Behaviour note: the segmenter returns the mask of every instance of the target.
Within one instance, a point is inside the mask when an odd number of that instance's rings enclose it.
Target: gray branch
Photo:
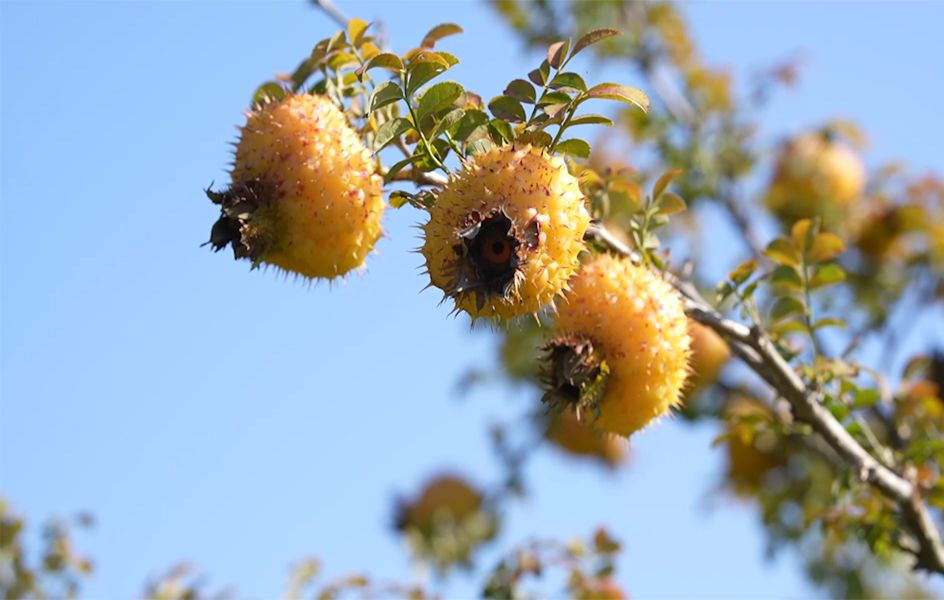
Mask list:
[[[684,297],[686,313],[693,319],[715,331],[725,339],[732,351],[737,356],[790,404],[796,419],[809,424],[822,439],[856,474],[859,480],[875,487],[898,505],[905,522],[916,543],[904,544],[918,558],[915,567],[944,574],[944,546],[929,510],[922,500],[917,486],[900,474],[885,466],[863,448],[822,403],[822,393],[807,387],[803,380],[781,355],[765,332],[758,327],[751,327],[724,317],[703,298],[692,283],[667,274],[670,281]],[[592,223],[587,236],[604,243],[613,251],[637,261],[639,256],[619,241],[599,223]]]

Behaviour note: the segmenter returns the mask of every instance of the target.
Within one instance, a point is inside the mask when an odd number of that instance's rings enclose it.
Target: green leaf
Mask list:
[[[683,198],[680,196],[671,192],[664,192],[659,198],[657,208],[655,212],[656,215],[669,215],[686,210],[687,209],[687,205]]]
[[[509,83],[503,93],[503,95],[512,97],[524,103],[533,104],[536,99],[536,95],[535,90],[531,83],[522,79],[515,79]]]
[[[550,73],[550,66],[545,59],[540,66],[540,67],[529,72],[528,77],[535,85],[544,86]]]
[[[603,83],[590,88],[586,93],[586,98],[593,98],[617,100],[636,106],[646,112],[649,110],[649,100],[647,95],[643,91],[636,88],[629,87],[614,83]]]
[[[498,119],[492,119],[489,124],[489,129],[496,143],[511,143],[514,139],[514,133],[511,126],[505,121]]]
[[[329,39],[327,44],[325,48],[325,53],[330,53],[335,50],[343,46],[347,46],[347,44],[345,36],[345,32],[343,30],[339,30]]]
[[[465,114],[456,125],[453,138],[459,141],[465,141],[478,129],[487,125],[489,121],[488,115],[484,111],[472,109],[474,110],[467,110]]]
[[[552,68],[560,68],[566,58],[570,48],[570,39],[554,43],[549,46],[547,52],[547,61]]]
[[[802,279],[793,266],[779,265],[774,270],[771,275],[771,281],[776,284],[781,285],[789,289],[797,291],[802,290]]]
[[[330,68],[336,71],[345,66],[359,63],[359,59],[353,54],[346,52],[337,52],[328,57],[328,64]]]
[[[434,114],[452,105],[464,92],[464,88],[458,83],[449,81],[445,81],[433,85],[424,91],[419,100],[419,104],[417,109],[418,117],[421,121],[427,115]]]
[[[458,58],[454,55],[450,53],[442,51],[438,51],[437,54],[448,64],[450,68],[454,66],[460,62]]]
[[[875,389],[863,389],[856,392],[851,406],[855,409],[867,408],[875,405],[880,400],[880,393]]]
[[[833,318],[825,318],[818,320],[812,324],[813,330],[828,327],[838,327],[843,328],[847,326],[845,322],[839,319]]]
[[[792,315],[804,312],[804,306],[802,302],[796,298],[791,296],[784,296],[776,300],[770,310],[770,319],[777,321]]]
[[[728,274],[728,278],[736,285],[738,286],[745,282],[755,272],[759,265],[758,261],[754,260],[746,260]]]
[[[537,102],[538,106],[544,107],[550,105],[562,105],[570,103],[572,99],[570,95],[565,92],[559,91],[554,91],[546,94]]]
[[[573,56],[587,47],[603,40],[621,34],[618,30],[606,28],[591,31],[580,37],[574,45],[574,48],[571,56]]]
[[[448,69],[448,67],[444,66],[444,62],[421,62],[419,63],[412,63],[408,68],[408,77],[407,92],[411,94],[428,82]]]
[[[396,175],[406,167],[422,158],[422,155],[414,155],[399,161],[390,167],[384,178],[386,184],[394,179]]]
[[[287,92],[280,83],[272,81],[261,84],[254,92],[251,102],[251,106],[254,110],[274,101],[279,101],[285,98]]]
[[[382,68],[397,72],[401,72],[404,67],[403,63],[400,57],[395,54],[387,52],[383,52],[374,56],[361,68],[357,71],[358,76],[362,78],[364,73],[374,68]]]
[[[653,187],[653,199],[658,199],[663,193],[671,182],[682,173],[682,169],[672,169],[667,171],[660,176]]]
[[[489,102],[488,107],[494,116],[498,118],[513,122],[522,122],[526,120],[526,113],[521,103],[517,100],[508,96],[497,96]]]
[[[424,37],[420,46],[427,48],[433,48],[436,42],[446,37],[464,32],[461,26],[453,23],[443,23],[432,28]]]
[[[368,105],[368,113],[372,112],[382,107],[404,99],[402,91],[395,82],[390,81],[382,83],[375,87],[371,95]]]
[[[845,245],[841,238],[835,234],[826,232],[827,233],[820,233],[814,237],[808,255],[808,262],[813,263],[822,262],[833,258],[845,250]]]
[[[585,140],[573,138],[559,142],[555,147],[556,150],[561,153],[582,158],[588,158],[590,153],[590,146]]]
[[[467,147],[467,156],[489,151],[495,147],[495,145],[489,138],[482,138],[470,143]]]
[[[368,28],[369,24],[361,19],[355,17],[350,20],[347,27],[349,37],[351,40],[353,45],[358,46],[362,36]]]
[[[834,263],[828,263],[818,268],[810,281],[810,285],[811,289],[816,289],[844,281],[846,277],[845,271],[838,265]]]
[[[402,118],[397,118],[389,121],[380,126],[375,135],[373,143],[375,153],[379,151],[398,137],[412,129],[413,125],[409,120]]]
[[[586,84],[582,77],[576,73],[570,72],[565,72],[557,74],[547,86],[552,89],[567,88],[582,91],[586,90]]]
[[[810,241],[811,236],[815,234],[813,223],[810,219],[802,219],[795,222],[791,228],[791,235],[797,247],[802,251],[806,250]]]
[[[453,65],[438,52],[428,51],[423,51],[414,55],[410,60],[410,68],[424,64],[434,64],[439,65],[446,69],[447,69]]]
[[[569,121],[569,126],[592,124],[601,124],[611,126],[614,124],[612,120],[602,115],[588,114],[574,117]]]
[[[466,112],[465,109],[460,108],[456,108],[447,113],[438,121],[436,125],[430,133],[431,137],[437,137],[445,131],[450,129],[460,121],[464,117]]]
[[[551,135],[541,129],[537,131],[525,131],[517,136],[516,140],[524,144],[530,143],[535,146],[548,147],[553,142]]]
[[[764,251],[765,255],[776,263],[792,267],[800,266],[802,258],[796,246],[790,239],[783,237],[779,237],[770,242],[770,243]]]
[[[415,199],[414,195],[401,190],[397,190],[390,193],[389,198],[389,202],[391,207],[398,209]]]
[[[314,60],[310,57],[302,61],[293,73],[291,77],[292,81],[292,90],[297,91],[301,89],[305,82],[314,72],[317,66]]]

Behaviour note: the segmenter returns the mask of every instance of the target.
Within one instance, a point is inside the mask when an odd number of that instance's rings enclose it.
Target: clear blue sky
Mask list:
[[[281,593],[291,561],[314,553],[333,576],[362,569],[403,581],[412,571],[400,542],[388,529],[392,494],[413,489],[432,471],[449,467],[489,482],[498,475],[484,435],[490,420],[520,411],[532,396],[495,385],[457,399],[456,382],[466,370],[493,362],[493,339],[485,334],[470,335],[466,318],[450,319],[416,272],[415,210],[388,211],[378,254],[369,258],[369,272],[333,286],[300,284],[200,248],[216,215],[201,188],[227,182],[228,147],[255,84],[294,65],[334,24],[302,2],[31,3],[2,1],[0,5],[0,199],[0,309],[0,492],[32,520],[85,508],[98,516],[99,526],[79,539],[98,564],[84,597],[119,598],[138,593],[145,578],[184,558],[202,565],[216,586],[233,585],[243,597],[269,598]],[[511,507],[499,549],[535,533],[564,537],[586,534],[603,522],[626,543],[619,576],[634,597],[798,597],[810,594],[790,557],[765,563],[757,513],[748,506],[706,499],[720,469],[720,453],[708,446],[715,432],[668,423],[637,437],[632,465],[615,477],[544,451],[528,472],[534,496]],[[941,31],[944,3],[727,3],[688,5],[700,45],[711,60],[742,69],[803,49],[808,59],[800,88],[785,94],[768,110],[768,139],[842,114],[864,123],[872,139],[871,164],[902,156],[919,169],[941,168]],[[436,22],[458,21],[468,32],[443,44],[464,60],[453,76],[488,97],[531,68],[532,60],[486,7],[477,3],[340,3],[347,13],[384,21],[397,49],[405,50]],[[450,593],[468,596],[475,588],[460,578]]]

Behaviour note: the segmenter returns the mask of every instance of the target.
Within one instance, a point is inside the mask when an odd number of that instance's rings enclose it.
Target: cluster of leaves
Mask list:
[[[919,473],[926,478],[921,490],[932,506],[939,506],[941,432],[934,417],[944,410],[941,387],[929,386],[916,368],[904,378],[903,391],[893,395],[888,380],[896,377],[864,366],[855,352],[864,338],[879,339],[886,350],[876,363],[883,369],[895,361],[902,321],[909,323],[942,293],[941,242],[944,238],[944,188],[935,177],[876,176],[868,195],[825,228],[818,219],[789,222],[766,219],[761,202],[749,204],[741,189],[762,153],[754,136],[760,125],[755,112],[778,86],[795,82],[796,63],[788,60],[760,74],[747,98],[735,98],[730,75],[703,63],[679,11],[672,3],[611,0],[589,3],[554,3],[496,0],[492,3],[529,45],[538,48],[573,31],[591,30],[605,24],[626,33],[603,40],[592,49],[601,61],[631,65],[658,97],[649,112],[628,111],[621,116],[622,131],[636,150],[633,165],[602,152],[590,156],[589,164],[574,164],[597,218],[642,254],[652,255],[656,240],[645,243],[640,182],[661,172],[683,169],[674,187],[691,204],[727,213],[753,257],[734,269],[718,288],[724,306],[766,333],[856,440],[882,462],[900,473]],[[689,401],[685,415],[693,421],[719,419],[726,431],[719,439],[730,455],[725,484],[759,504],[772,547],[803,546],[809,577],[838,594],[884,595],[902,588],[917,596],[923,590],[903,575],[899,516],[888,502],[864,485],[812,436],[809,426],[795,422],[742,370],[730,368],[716,384]],[[678,219],[665,232],[668,240],[684,237],[695,257],[709,256],[719,236],[700,237],[697,221]],[[735,396],[746,393],[768,407],[770,417],[732,417],[725,409]],[[501,360],[510,365],[529,365],[533,359],[511,332],[503,333]],[[733,450],[747,448],[752,455],[739,463],[758,469],[746,477],[731,468]],[[765,246],[757,237],[758,225],[783,227],[783,233]],[[696,280],[709,259],[691,265]],[[844,136],[860,137],[854,127],[842,125]],[[532,371],[515,366],[517,378]]]
[[[44,525],[41,535],[42,545],[35,560],[27,554],[26,530],[24,520],[13,513],[5,501],[0,498],[0,599],[35,598],[41,600],[48,598],[77,598],[81,581],[93,572],[93,562],[75,551],[70,531],[70,523],[86,528],[94,523],[89,515],[79,515],[73,523],[56,519],[51,520]]]
[[[491,599],[519,598],[523,599],[537,597],[526,586],[530,579],[544,577],[549,569],[562,569],[566,575],[566,591],[556,594],[579,599],[617,600],[626,597],[613,580],[615,572],[615,560],[621,548],[620,544],[602,527],[587,542],[577,539],[565,544],[555,541],[536,541],[512,552],[493,569],[482,592],[483,597]]]

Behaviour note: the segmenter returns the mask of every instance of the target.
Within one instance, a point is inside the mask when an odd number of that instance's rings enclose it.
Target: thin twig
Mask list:
[[[693,319],[711,328],[724,338],[735,354],[791,405],[795,418],[812,426],[814,430],[856,474],[860,481],[872,485],[898,504],[907,525],[916,538],[917,547],[913,549],[917,559],[915,567],[944,574],[944,546],[926,505],[922,502],[918,488],[909,480],[885,466],[863,448],[822,403],[821,392],[806,387],[802,379],[778,351],[765,332],[758,326],[751,327],[724,317],[702,298],[697,289],[689,282],[667,275],[667,279],[684,295],[686,313]],[[593,223],[587,236],[604,242],[614,251],[625,256],[633,256],[624,244],[610,244],[613,237],[600,223]]]

